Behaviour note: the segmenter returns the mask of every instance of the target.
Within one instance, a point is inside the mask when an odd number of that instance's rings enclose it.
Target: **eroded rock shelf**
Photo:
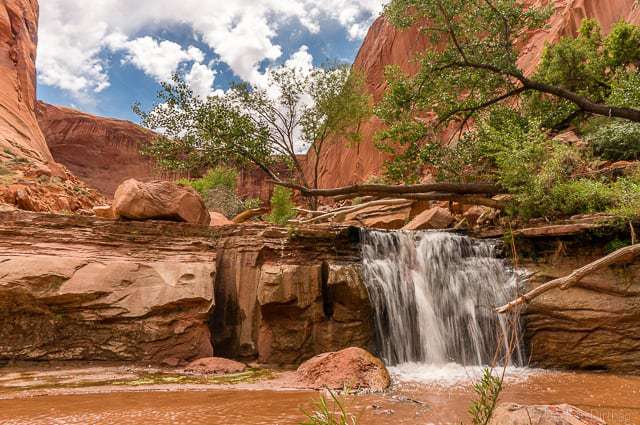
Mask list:
[[[295,232],[263,225],[225,227],[220,229],[167,222],[117,222],[77,216],[42,215],[15,211],[0,213],[0,285],[3,325],[0,329],[0,358],[27,360],[116,360],[161,362],[175,364],[218,353],[235,357],[258,358],[262,363],[294,364],[320,353],[354,345],[366,347],[370,342],[369,312],[358,268],[358,249],[348,228],[299,229]]]

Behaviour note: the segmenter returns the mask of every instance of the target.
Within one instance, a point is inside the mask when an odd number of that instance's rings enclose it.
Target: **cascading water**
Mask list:
[[[438,232],[392,232],[362,231],[362,250],[364,278],[375,314],[376,335],[382,357],[388,365],[411,363],[438,365],[453,363],[465,365],[489,365],[493,363],[498,349],[508,347],[510,342],[508,318],[498,317],[493,308],[509,301],[516,294],[518,278],[503,260],[496,258],[496,243],[471,239],[460,235]],[[511,364],[522,365],[520,350],[516,348],[511,356]]]

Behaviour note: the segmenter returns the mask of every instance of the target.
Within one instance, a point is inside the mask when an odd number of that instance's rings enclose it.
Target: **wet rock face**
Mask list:
[[[231,358],[249,358],[276,365],[295,365],[317,354],[352,346],[367,347],[372,339],[368,296],[360,277],[359,252],[346,229],[314,229],[291,231],[265,226],[228,226],[217,228],[170,222],[115,221],[87,217],[39,215],[9,209],[0,213],[0,359],[45,360],[113,360],[144,361],[176,365],[215,354]]]
[[[524,312],[527,345],[533,365],[546,368],[602,370],[637,374],[640,369],[640,271],[640,260],[631,263],[613,266],[585,277],[580,285],[564,291],[553,290],[534,300]],[[535,273],[530,282],[531,287],[569,274],[574,270],[608,254],[612,248],[607,248],[612,240],[628,238],[628,231],[607,229],[570,236],[537,236],[525,237],[520,241],[519,252],[522,266]]]
[[[43,360],[121,360],[176,364],[213,354],[209,329],[206,322],[213,305],[213,283],[215,279],[215,263],[212,252],[207,249],[208,235],[192,228],[151,223],[120,224],[116,222],[97,222],[90,218],[43,216],[16,212],[3,214],[0,223],[0,359]]]
[[[346,231],[332,232],[315,230],[308,234],[289,234],[283,229],[253,229],[245,227],[222,239],[218,254],[218,271],[216,286],[216,309],[212,318],[212,323],[216,352],[229,357],[257,357],[260,362],[268,364],[295,365],[317,354],[351,346],[368,347],[372,341],[372,325],[367,293],[361,278],[358,247],[349,240]]]

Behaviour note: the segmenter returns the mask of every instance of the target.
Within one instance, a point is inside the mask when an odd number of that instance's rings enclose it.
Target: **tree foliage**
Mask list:
[[[290,189],[280,186],[275,186],[271,199],[271,212],[267,218],[272,223],[280,225],[285,225],[288,221],[296,216],[295,205],[292,198],[293,193]]]
[[[195,95],[182,78],[176,75],[171,83],[163,84],[156,104],[148,113],[135,104],[134,111],[141,117],[143,126],[160,132],[161,136],[143,149],[143,153],[155,159],[163,167],[171,170],[196,172],[219,164],[241,165],[252,162],[276,180],[281,180],[274,165],[284,162],[290,166],[295,181],[308,187],[308,176],[298,155],[311,146],[319,160],[322,149],[329,137],[354,136],[360,123],[369,113],[369,100],[361,80],[346,67],[316,69],[308,73],[296,69],[284,67],[268,71],[266,84],[260,86],[243,83],[233,86],[228,92],[203,99]],[[318,183],[315,174],[311,181]]]
[[[578,36],[566,38],[555,44],[546,46],[540,66],[532,76],[525,75],[518,63],[523,43],[518,38],[523,34],[542,29],[551,13],[551,8],[524,7],[516,0],[394,0],[386,7],[386,16],[397,26],[419,25],[434,47],[418,55],[420,67],[417,75],[409,76],[396,67],[387,68],[388,89],[383,100],[376,108],[377,115],[388,125],[378,136],[378,147],[397,156],[389,165],[390,178],[397,181],[416,179],[425,163],[437,153],[432,146],[448,142],[441,136],[455,124],[459,131],[455,134],[458,138],[469,128],[469,124],[481,119],[492,109],[500,105],[516,109],[525,108],[527,117],[539,121],[544,130],[565,125],[581,115],[592,114],[640,121],[640,90],[637,64],[640,53],[640,46],[637,42],[639,28],[627,23],[618,23],[609,35],[604,37],[595,21],[585,20]]]

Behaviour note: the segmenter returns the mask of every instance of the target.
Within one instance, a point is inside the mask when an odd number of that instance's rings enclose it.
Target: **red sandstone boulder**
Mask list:
[[[217,212],[210,212],[210,226],[216,227],[221,226],[232,225],[235,223],[234,222],[230,220],[222,214]]]
[[[436,207],[425,211],[417,216],[406,225],[403,228],[403,230],[414,230],[437,229],[446,229],[456,220],[447,208]]]
[[[523,406],[515,404],[506,403],[499,406],[496,410],[489,424],[492,425],[528,425],[532,424],[539,425],[606,425],[606,423],[601,419],[577,408],[566,404],[560,405],[549,405]]]
[[[194,372],[200,374],[209,374],[214,375],[229,374],[243,372],[247,369],[247,366],[243,363],[224,358],[212,357],[197,359],[186,366],[185,370],[189,372]]]
[[[389,387],[391,382],[389,373],[381,360],[361,348],[352,347],[338,352],[321,354],[309,360],[301,365],[296,372],[298,383],[313,388],[341,389],[345,388],[356,389],[371,389],[377,391],[381,391]]]
[[[113,210],[116,216],[136,220],[162,219],[175,221],[179,221],[202,225],[210,225],[210,216],[201,197],[194,189],[166,181],[154,181],[144,183],[130,178],[119,186],[114,197]]]

